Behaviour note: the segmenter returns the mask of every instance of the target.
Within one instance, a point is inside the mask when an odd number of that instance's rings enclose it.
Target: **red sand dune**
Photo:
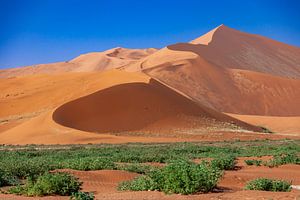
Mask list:
[[[153,48],[145,49],[130,49],[118,47],[116,48],[110,49],[103,52],[94,52],[81,55],[69,61],[46,64],[35,65],[31,66],[15,68],[0,70],[0,78],[6,78],[10,77],[30,75],[37,74],[57,74],[65,72],[82,72],[103,71],[103,70],[120,68],[133,63],[140,59],[153,53],[157,50]]]
[[[203,105],[210,107],[219,111],[240,114],[284,116],[295,116],[300,115],[300,108],[299,104],[300,98],[300,49],[259,36],[240,32],[222,25],[205,35],[189,43],[182,43],[171,45],[156,52],[149,56],[142,59],[138,62],[126,67],[128,71],[142,71],[147,74],[182,92]]]

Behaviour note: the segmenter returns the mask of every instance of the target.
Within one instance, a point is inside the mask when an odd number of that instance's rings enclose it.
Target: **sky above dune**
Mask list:
[[[80,54],[95,51],[100,51],[119,46],[129,48],[146,48],[151,47],[160,48],[173,43],[190,41],[196,38],[221,24],[246,32],[258,34],[286,43],[300,47],[300,0],[262,0],[242,1],[238,0],[232,1],[168,0],[153,0],[149,1],[133,0],[116,0],[112,1],[108,0],[25,0],[0,0],[0,68],[21,66],[70,60]]]

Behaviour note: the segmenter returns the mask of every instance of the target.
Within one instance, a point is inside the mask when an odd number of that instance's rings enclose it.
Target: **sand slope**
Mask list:
[[[130,49],[118,47],[116,48],[110,49],[103,52],[94,52],[81,55],[69,61],[46,64],[35,65],[31,66],[1,70],[0,71],[0,78],[5,78],[12,77],[29,75],[38,74],[57,74],[65,72],[82,72],[101,71],[109,69],[113,69],[123,67],[129,64],[131,64],[144,57],[153,53],[157,50],[153,48],[145,49]]]

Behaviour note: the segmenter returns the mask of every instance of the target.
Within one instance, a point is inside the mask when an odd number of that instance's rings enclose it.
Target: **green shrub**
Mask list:
[[[218,158],[211,161],[211,165],[214,167],[215,167],[221,170],[231,170],[235,168],[236,161],[235,157],[231,156],[223,156],[225,157]]]
[[[62,173],[58,172],[60,173],[44,173],[46,174],[40,176],[35,180],[29,178],[24,186],[17,186],[9,190],[10,193],[21,194],[27,195],[30,196],[36,196],[55,195],[59,195],[66,196],[79,191],[81,184],[82,183],[78,181],[78,179],[71,175],[67,173]]]
[[[20,183],[19,179],[13,175],[6,172],[0,170],[0,187],[5,186],[11,186],[16,185]]]
[[[252,165],[261,166],[262,162],[262,160],[244,160],[244,162],[248,165]]]
[[[216,185],[218,181],[222,174],[220,170],[212,167],[206,163],[196,164],[191,162],[185,161],[175,161],[161,169],[157,169],[150,172],[149,174],[140,176],[131,181],[127,181],[120,184],[119,187],[120,190],[132,190],[136,191],[155,190],[162,191],[166,193],[191,194],[198,192],[208,192],[212,190]]]
[[[95,198],[93,193],[86,192],[82,192],[78,191],[80,192],[73,193],[70,198],[70,200],[94,200],[94,198]]]
[[[245,189],[250,190],[260,190],[265,191],[286,192],[291,191],[291,184],[288,182],[281,180],[275,180],[263,178],[258,178],[247,183]]]

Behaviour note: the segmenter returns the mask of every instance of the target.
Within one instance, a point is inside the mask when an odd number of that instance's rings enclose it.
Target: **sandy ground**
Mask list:
[[[262,177],[277,179],[282,179],[293,182],[291,183],[295,185],[300,185],[300,165],[286,165],[275,168],[270,168],[262,166],[258,167],[254,166],[246,166],[243,161],[243,160],[252,158],[240,158],[237,165],[239,169],[230,171],[226,171],[218,185],[218,189],[214,192],[206,194],[184,195],[166,195],[161,192],[149,191],[134,192],[128,191],[117,191],[116,188],[119,182],[132,179],[139,174],[137,174],[123,171],[113,170],[87,171],[87,172],[72,170],[63,170],[71,173],[78,177],[83,183],[83,191],[94,192],[96,199],[104,199],[115,200],[119,199],[126,200],[147,199],[151,200],[158,199],[164,199],[168,200],[174,199],[178,200],[193,199],[251,199],[295,199],[300,197],[300,191],[294,190],[290,192],[277,192],[255,191],[247,191],[243,189],[247,181],[257,178]],[[0,195],[0,199],[14,199],[18,200],[27,199],[69,199],[66,197],[45,197],[29,198],[12,195]],[[268,159],[268,157],[257,158],[251,157],[255,159]]]

